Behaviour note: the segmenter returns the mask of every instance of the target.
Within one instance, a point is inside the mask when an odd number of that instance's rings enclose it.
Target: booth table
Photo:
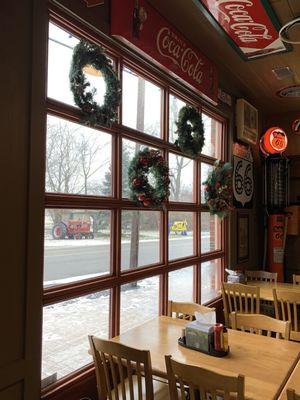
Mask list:
[[[226,357],[220,358],[207,355],[197,351],[188,349],[179,345],[177,340],[188,321],[162,316],[149,321],[111,340],[139,349],[150,350],[153,372],[157,376],[166,378],[165,355],[171,355],[180,362],[199,366],[213,370],[222,374],[241,374],[245,376],[245,397],[253,400],[270,400],[277,399],[288,381],[299,359],[300,344],[293,342],[266,337],[233,330],[229,330],[229,340],[230,352]]]
[[[248,280],[247,285],[260,287],[260,299],[262,300],[273,301],[273,290],[274,288],[278,289],[282,289],[291,291],[295,291],[300,293],[300,285],[296,285],[291,283],[274,283],[258,281],[249,281]]]

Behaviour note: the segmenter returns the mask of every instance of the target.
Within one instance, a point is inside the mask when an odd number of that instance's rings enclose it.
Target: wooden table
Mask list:
[[[279,400],[287,400],[286,390],[287,388],[292,389],[294,389],[297,394],[300,394],[300,362],[298,362],[296,366],[288,380],[283,390],[281,396],[280,394]]]
[[[245,378],[246,397],[253,400],[268,400],[277,399],[288,379],[298,360],[300,344],[237,331],[229,330],[229,341],[230,351],[229,355],[223,358],[212,357],[196,351],[184,348],[178,344],[177,340],[180,336],[182,328],[186,325],[187,321],[162,316],[152,320],[129,331],[111,340],[137,348],[150,350],[154,375],[165,377],[166,373],[164,356],[170,354],[177,360],[184,363],[201,366],[225,374],[243,374]]]
[[[257,281],[249,281],[248,280],[247,285],[255,286],[259,286],[260,288],[260,298],[263,300],[273,301],[273,288],[283,289],[293,291],[299,292],[300,294],[300,285],[295,285],[291,283],[273,283]]]

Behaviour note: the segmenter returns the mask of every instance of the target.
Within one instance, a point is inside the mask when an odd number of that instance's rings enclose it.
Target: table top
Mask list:
[[[294,389],[297,394],[300,394],[300,363],[299,360],[296,366],[288,380],[278,400],[287,400],[286,390],[287,388],[292,389]]]
[[[248,280],[247,285],[255,286],[259,286],[260,288],[260,298],[263,300],[273,301],[273,288],[290,290],[293,291],[300,292],[300,285],[296,285],[291,283],[274,283],[258,281],[249,281]]]
[[[166,377],[166,372],[164,356],[170,354],[177,360],[184,363],[201,366],[223,374],[241,374],[245,376],[245,387],[246,397],[253,400],[266,400],[277,399],[296,364],[299,356],[300,344],[293,342],[256,335],[239,331],[229,330],[229,339],[230,353],[226,357],[218,358],[211,356],[180,346],[177,341],[181,334],[181,330],[189,322],[178,319],[163,316],[154,319],[134,328],[111,340],[120,342],[132,347],[150,350],[153,370],[155,375]]]

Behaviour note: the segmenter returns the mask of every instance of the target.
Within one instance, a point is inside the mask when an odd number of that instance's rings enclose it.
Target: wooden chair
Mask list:
[[[222,292],[223,304],[224,308],[225,324],[229,327],[231,326],[230,315],[233,312],[244,313],[249,314],[260,314],[260,288],[255,286],[250,286],[238,283],[224,283],[223,281],[221,290]]]
[[[273,273],[261,270],[260,271],[254,270],[250,270],[245,272],[246,280],[249,281],[259,281],[266,282],[277,283],[277,273]]]
[[[97,387],[99,400],[109,399],[110,400],[162,400],[169,399],[168,389],[168,385],[159,381],[152,381],[152,372],[150,352],[129,347],[122,344],[89,336],[91,353],[94,359],[97,383]]]
[[[300,284],[300,275],[293,274],[293,284],[298,285]]]
[[[182,319],[192,321],[196,312],[204,313],[213,312],[215,311],[215,308],[206,307],[202,305],[196,304],[198,303],[181,302],[169,301],[168,304],[168,316]]]
[[[287,389],[286,393],[287,395],[287,400],[300,400],[300,394],[296,394],[294,389]]]
[[[242,314],[234,312],[231,314],[232,328],[236,330],[240,330],[261,335],[266,334],[266,336],[270,337],[274,336],[278,339],[282,338],[289,341],[290,335],[290,325],[291,325],[289,321],[282,321],[260,314]]]
[[[282,289],[277,289],[273,288],[273,294],[275,311],[275,315],[277,319],[285,321],[290,321],[291,325],[290,340],[300,341],[299,311],[300,299],[300,293],[295,291],[288,290]]]
[[[212,400],[216,400],[219,395],[223,400],[228,400],[232,398],[229,394],[233,395],[236,400],[245,400],[244,390],[245,384],[243,375],[232,376],[222,375],[212,371],[199,367],[180,363],[172,359],[171,355],[165,356],[167,374],[169,383],[170,399],[175,400],[207,400],[210,394]]]

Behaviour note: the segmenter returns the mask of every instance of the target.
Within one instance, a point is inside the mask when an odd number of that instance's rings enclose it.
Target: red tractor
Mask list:
[[[61,222],[53,226],[52,231],[52,235],[54,239],[66,239],[64,238],[73,239],[93,239],[94,235],[91,231],[91,226],[90,222],[78,220],[69,220],[67,224],[61,221]]]

